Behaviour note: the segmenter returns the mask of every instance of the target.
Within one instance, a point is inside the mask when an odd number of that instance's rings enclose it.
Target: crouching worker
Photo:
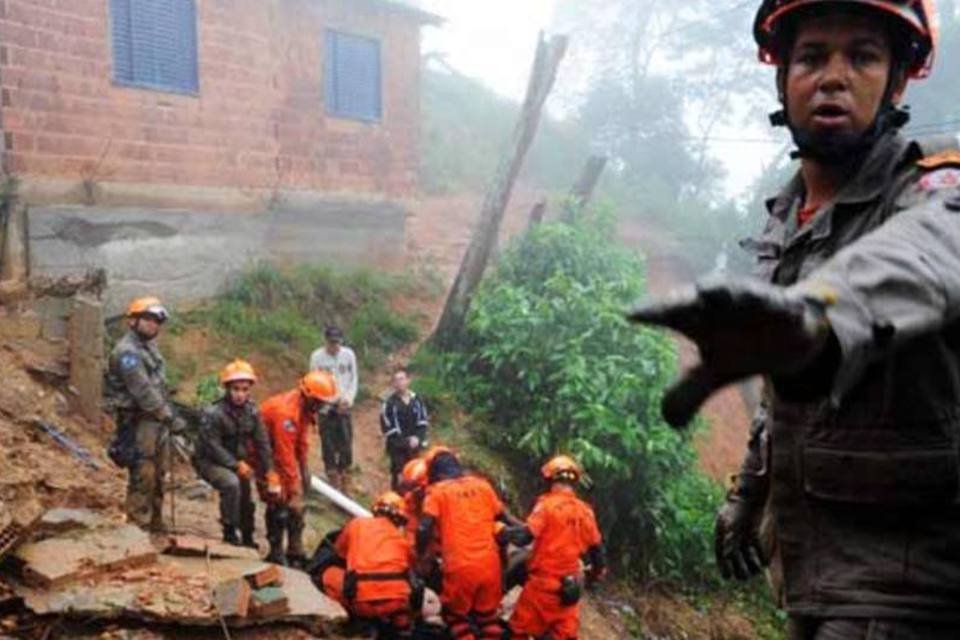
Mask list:
[[[251,398],[251,390],[257,380],[253,367],[246,361],[238,359],[225,366],[220,375],[220,382],[225,391],[223,397],[207,407],[204,412],[204,421],[193,462],[200,476],[218,491],[220,498],[220,517],[223,528],[223,542],[257,548],[254,538],[254,524],[255,508],[252,496],[251,481],[255,474],[259,482],[266,485],[268,495],[279,496],[281,491],[279,477],[275,471],[270,443],[258,410]],[[238,539],[237,528],[243,537]]]
[[[500,551],[495,536],[496,522],[505,518],[501,501],[490,484],[484,479],[466,474],[457,456],[446,447],[434,447],[427,453],[428,485],[416,537],[418,558],[424,558],[437,539],[442,566],[441,614],[453,637],[459,640],[489,639],[500,640],[504,628],[497,616],[502,596],[502,575]]]
[[[377,499],[372,508],[373,516],[353,518],[337,535],[330,554],[329,539],[323,543],[309,566],[313,579],[325,594],[341,603],[354,618],[371,622],[375,627],[379,638],[412,638],[415,616],[422,606],[423,588],[412,586],[412,546],[402,530],[407,521],[403,499],[395,493],[387,492]]]
[[[582,558],[588,567],[586,583],[599,580],[606,570],[601,537],[592,508],[576,496],[575,488],[583,475],[579,465],[568,456],[556,456],[542,468],[542,474],[549,487],[548,491],[540,496],[523,530],[516,532],[514,542],[520,545],[534,543],[527,564],[527,578],[521,595],[510,621],[513,637],[518,639],[547,638],[558,640],[577,640],[579,629],[579,602],[585,579]]]
[[[335,401],[339,395],[333,374],[325,371],[313,371],[303,377],[297,388],[270,398],[261,404],[261,414],[272,446],[274,466],[280,478],[281,492],[277,496],[261,490],[267,503],[266,517],[267,537],[270,548],[266,561],[300,567],[306,562],[302,541],[304,525],[304,500],[311,478],[308,466],[309,432],[321,407]],[[288,541],[284,552],[284,536]]]

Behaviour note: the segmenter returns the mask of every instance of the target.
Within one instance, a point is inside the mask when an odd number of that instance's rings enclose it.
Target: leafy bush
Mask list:
[[[314,349],[323,343],[323,331],[326,324],[337,324],[345,330],[348,342],[356,351],[362,365],[371,365],[386,354],[417,338],[418,328],[413,318],[395,313],[387,305],[392,296],[411,292],[413,284],[406,278],[367,271],[341,272],[326,267],[304,266],[286,272],[264,263],[241,276],[203,315],[215,330],[234,339],[245,346],[300,362]]]
[[[645,288],[643,262],[636,256],[617,247],[594,218],[575,225],[544,224],[515,243],[505,254],[495,272],[487,277],[473,300],[467,323],[467,344],[451,365],[463,403],[497,426],[485,433],[489,445],[512,453],[529,478],[539,462],[558,451],[576,454],[594,481],[594,503],[614,559],[637,576],[707,583],[714,579],[709,544],[714,509],[719,499],[719,489],[697,471],[690,442],[665,425],[658,410],[664,387],[674,377],[676,356],[673,342],[659,331],[629,325],[622,314],[627,304],[643,296]]]

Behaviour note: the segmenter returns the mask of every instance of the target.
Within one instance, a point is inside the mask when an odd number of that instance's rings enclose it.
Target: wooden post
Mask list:
[[[567,222],[573,222],[578,214],[589,202],[605,166],[607,161],[606,156],[593,156],[589,157],[578,179],[570,193],[569,198],[565,207]]]
[[[70,384],[76,392],[80,413],[91,423],[99,425],[101,413],[103,372],[105,365],[103,347],[104,339],[103,305],[98,301],[79,296],[74,298],[69,323],[69,340]]]
[[[531,230],[543,222],[546,213],[547,201],[546,199],[542,199],[535,204],[531,210],[529,217],[528,227],[528,231]]]
[[[501,161],[495,179],[488,192],[475,230],[431,341],[432,345],[441,350],[451,349],[459,343],[472,296],[482,277],[496,242],[502,220],[517,176],[537,130],[544,104],[554,84],[558,67],[566,52],[568,41],[567,36],[555,36],[546,41],[541,32],[526,95],[508,152]]]

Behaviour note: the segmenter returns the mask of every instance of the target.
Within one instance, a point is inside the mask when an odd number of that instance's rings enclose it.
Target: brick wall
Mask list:
[[[27,178],[126,183],[275,190],[355,191],[402,197],[415,191],[418,156],[419,96],[419,24],[410,17],[357,0],[196,0],[198,25],[199,95],[194,97],[113,85],[108,0],[0,0],[0,95],[5,169]],[[376,38],[382,43],[383,121],[373,124],[326,117],[323,102],[323,29],[332,28]]]

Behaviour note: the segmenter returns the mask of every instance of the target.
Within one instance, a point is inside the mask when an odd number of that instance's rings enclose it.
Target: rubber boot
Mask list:
[[[237,534],[236,528],[228,525],[223,525],[223,534],[222,539],[224,543],[230,544],[236,546],[240,546],[240,540]]]
[[[269,552],[264,561],[285,566],[285,557],[283,541],[285,532],[287,527],[287,513],[284,507],[271,505],[267,508],[266,517],[267,538],[269,546]]]

